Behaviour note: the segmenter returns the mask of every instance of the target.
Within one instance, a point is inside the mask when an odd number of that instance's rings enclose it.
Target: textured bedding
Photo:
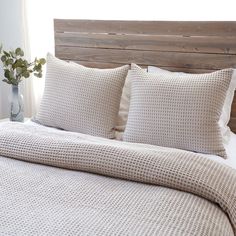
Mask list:
[[[80,134],[61,131],[39,126],[13,123],[0,123],[0,235],[226,235],[236,235],[236,171],[225,165],[206,158],[202,155],[180,150],[140,144],[127,143]]]
[[[206,157],[218,162],[225,164],[235,169],[236,171],[236,134],[235,134],[232,132],[230,132],[229,135],[229,142],[226,144],[224,144],[226,151],[228,159],[224,159],[218,156],[214,155],[206,155]]]

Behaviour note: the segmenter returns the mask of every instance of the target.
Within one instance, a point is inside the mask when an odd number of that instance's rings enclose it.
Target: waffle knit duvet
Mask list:
[[[57,130],[37,125],[12,123],[0,124],[0,235],[83,235],[137,235],[190,236],[194,235],[225,236],[236,235],[236,171],[227,166],[211,160],[200,154],[169,148],[148,145],[128,143]]]

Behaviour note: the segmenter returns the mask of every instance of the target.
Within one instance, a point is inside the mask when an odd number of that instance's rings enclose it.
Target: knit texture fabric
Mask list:
[[[128,119],[124,135],[124,141],[142,143],[146,143],[161,146],[170,147],[202,153],[217,155],[226,158],[226,154],[223,143],[219,122],[223,106],[232,76],[233,69],[227,69],[206,74],[192,74],[185,76],[163,73],[159,74],[147,73],[137,66],[133,66],[133,69],[129,73],[131,84],[131,98]]]
[[[80,134],[54,130],[49,128],[23,124],[0,124],[0,157],[0,174],[0,234],[5,235],[168,235],[179,235],[183,236],[198,235],[213,235],[226,236],[233,235],[236,231],[236,171],[229,167],[209,159],[202,155],[180,150],[149,145],[127,143]],[[39,163],[54,166],[54,167],[30,163],[29,162]],[[121,178],[115,179],[109,177]]]
[[[129,67],[129,65],[113,69],[99,69],[89,68],[79,65],[74,65],[58,59],[49,54],[47,58],[47,70],[44,94],[42,100],[39,111],[34,120],[35,121],[44,125],[71,131],[109,138],[115,138],[115,133],[116,120],[118,114],[122,90]]]
[[[236,71],[234,68],[231,80],[227,93],[223,108],[221,114],[219,122],[224,143],[226,144],[229,142],[230,138],[230,129],[228,125],[228,124],[230,120],[232,103],[233,102],[236,86]],[[169,75],[180,75],[180,79],[185,76],[189,76],[190,75],[189,73],[179,72],[173,72],[166,70],[153,66],[148,66],[148,72],[151,73],[156,73],[160,74],[161,73]],[[169,77],[172,78],[171,76]]]

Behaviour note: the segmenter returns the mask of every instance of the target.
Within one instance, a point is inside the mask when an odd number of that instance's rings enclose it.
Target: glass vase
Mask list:
[[[10,119],[11,121],[24,122],[24,111],[23,96],[20,92],[19,86],[17,85],[12,85],[12,89],[10,101]]]

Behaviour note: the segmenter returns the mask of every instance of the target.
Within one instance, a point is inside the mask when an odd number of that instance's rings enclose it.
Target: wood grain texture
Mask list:
[[[157,22],[153,21],[112,21],[90,20],[62,20],[54,19],[55,37],[55,52],[56,56],[62,59],[75,61],[86,66],[101,68],[112,68],[133,62],[145,67],[149,65],[157,66],[172,71],[180,71],[192,73],[203,73],[225,68],[232,67],[236,68],[236,22],[211,22],[161,21]],[[233,131],[236,132],[236,94],[232,106],[230,126]]]
[[[208,21],[210,22],[202,21],[191,21],[193,22],[185,21],[117,21],[95,20],[65,20],[55,19],[54,24],[55,28],[57,32],[82,32],[99,33],[122,34],[136,34],[159,35],[170,35],[201,36],[230,36],[235,35],[236,29],[236,24],[232,21],[220,22]]]
[[[108,68],[114,68],[125,65],[122,63],[106,63],[102,62],[84,61],[81,60],[77,61],[73,61],[73,62],[86,66],[95,68],[99,68],[103,69]],[[194,69],[188,68],[182,68],[172,67],[160,66],[160,68],[175,72],[180,72],[178,71],[189,73],[198,73],[196,74],[203,73],[209,73],[215,71],[215,70],[200,69],[192,68]],[[147,65],[145,65],[139,64],[139,66],[143,68],[147,68]]]
[[[231,117],[235,117],[236,119],[236,99],[234,99],[233,103],[232,104]],[[235,98],[236,98],[236,91],[234,97]]]
[[[102,62],[108,62],[124,64],[129,64],[132,62],[143,65],[169,66],[176,67],[188,68],[209,69],[220,69],[228,67],[236,67],[236,55],[214,54],[189,53],[175,52],[177,53],[169,52],[146,51],[132,50],[115,49],[95,48],[69,47],[67,46],[57,46],[56,49],[56,55],[60,58],[68,60],[78,60]]]
[[[236,133],[236,117],[231,117],[231,119],[229,123],[229,126],[232,132]]]
[[[236,37],[222,37],[198,36],[194,36],[188,37],[180,36],[152,35],[118,35],[102,34],[80,33],[56,33],[55,38],[55,42],[56,46],[72,46],[77,47],[100,48],[112,49],[139,50],[145,50],[171,52],[182,52],[203,53],[236,54]]]

